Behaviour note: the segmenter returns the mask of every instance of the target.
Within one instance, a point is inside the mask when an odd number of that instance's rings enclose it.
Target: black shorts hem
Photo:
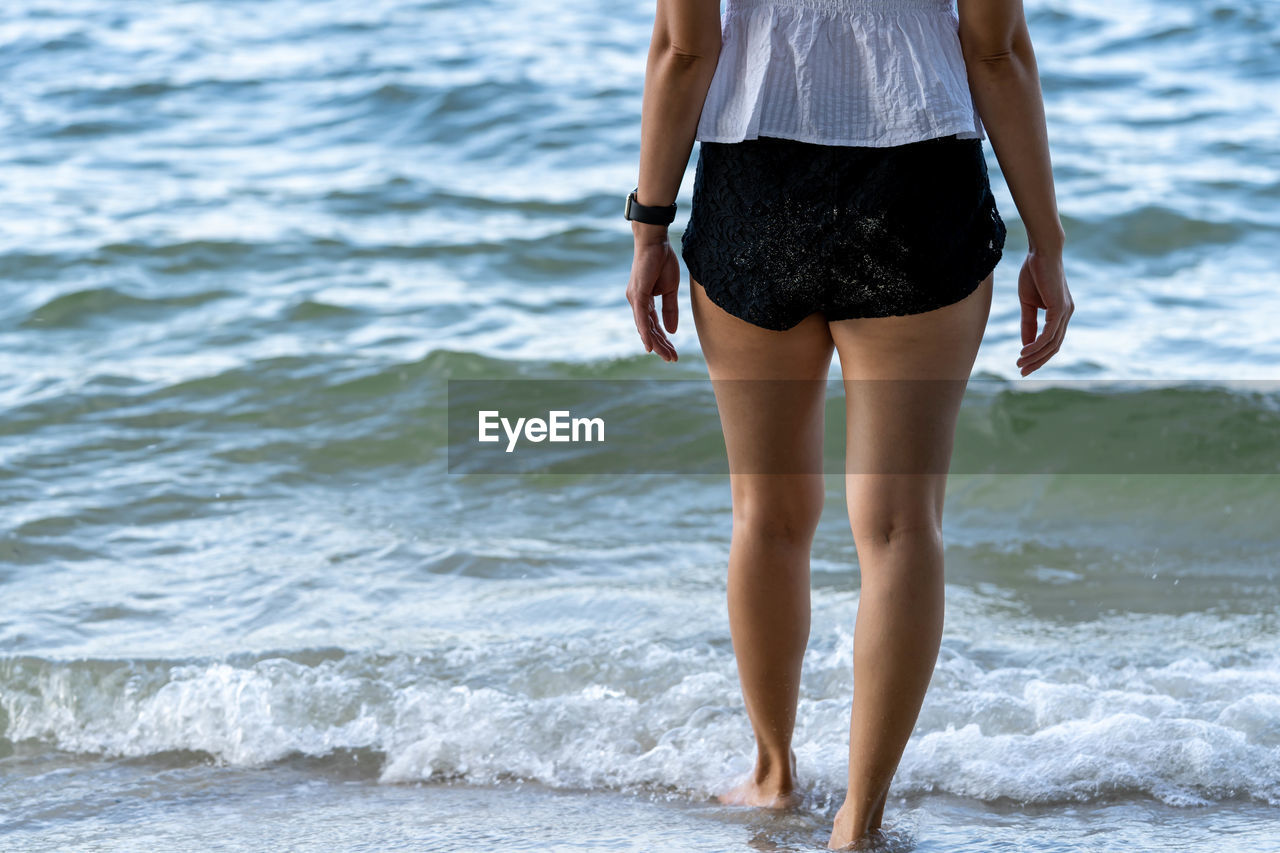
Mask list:
[[[885,306],[864,310],[841,310],[837,308],[828,308],[823,310],[831,322],[843,320],[911,316],[930,312],[956,304],[970,296],[995,269],[1002,257],[1002,250],[996,250],[987,261],[976,267],[962,278],[953,280],[952,286],[940,289],[938,298],[926,301],[916,302],[909,308],[898,310],[892,306]]]
[[[767,319],[754,310],[752,304],[742,299],[734,287],[719,281],[714,276],[708,277],[700,273],[697,262],[691,263],[688,255],[684,255],[682,247],[682,256],[691,280],[701,285],[710,301],[731,315],[758,328],[770,331],[786,331],[794,327],[811,314],[821,312],[816,308],[796,317],[794,312],[781,317],[776,316],[776,312],[771,312]]]
[[[1002,248],[998,248],[962,279],[956,280],[954,286],[943,288],[941,297],[927,302],[916,302],[909,308],[897,310],[895,306],[883,306],[876,308],[842,310],[828,306],[816,306],[798,315],[794,313],[780,317],[770,314],[769,319],[762,317],[747,303],[742,300],[732,286],[722,284],[713,277],[709,279],[698,272],[698,263],[693,263],[681,252],[691,280],[701,285],[710,301],[733,316],[759,328],[771,331],[787,331],[814,314],[822,314],[830,322],[853,319],[868,319],[919,315],[953,305],[969,297],[994,270],[1002,258]]]

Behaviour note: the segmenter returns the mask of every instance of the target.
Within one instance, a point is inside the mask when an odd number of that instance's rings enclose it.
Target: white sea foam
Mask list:
[[[607,648],[588,637],[552,643],[526,640],[454,647],[426,657],[354,654],[306,663],[279,657],[243,663],[79,662],[10,659],[0,671],[7,739],[37,739],[68,751],[137,756],[172,750],[201,750],[230,765],[257,766],[297,753],[320,756],[338,749],[372,749],[384,755],[381,782],[453,779],[480,784],[524,778],[559,787],[673,789],[697,796],[712,793],[750,767],[753,747],[730,652],[704,645],[680,647],[654,639]],[[1130,618],[1061,630],[1055,643],[1048,625],[1015,642],[989,636],[981,645],[960,635],[948,635],[915,733],[894,782],[898,792],[944,791],[985,800],[1008,798],[1025,802],[1091,801],[1118,794],[1149,795],[1176,806],[1245,797],[1280,805],[1280,656],[1260,642],[1214,649],[1193,636],[1203,653],[1189,655],[1170,642],[1173,657],[1154,652],[1177,618]],[[852,635],[838,627],[814,638],[808,655],[795,741],[802,777],[821,798],[844,790]],[[1256,630],[1245,617],[1201,617],[1197,624],[1224,641]]]

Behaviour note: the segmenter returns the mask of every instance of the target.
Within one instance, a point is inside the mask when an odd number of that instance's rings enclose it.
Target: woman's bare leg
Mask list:
[[[863,838],[880,825],[889,785],[918,717],[940,646],[944,617],[942,517],[945,484],[960,401],[987,323],[992,293],[990,275],[973,294],[958,303],[918,315],[841,321],[830,323],[845,382],[847,414],[846,471],[847,500],[861,574],[860,601],[856,620],[848,786],[845,802],[837,813],[828,847],[836,850]]]
[[[810,628],[809,556],[825,493],[821,462],[825,392],[833,345],[825,319],[816,313],[784,333],[762,329],[737,318],[710,301],[701,286],[691,280],[693,316],[717,400],[729,460],[733,523],[728,570],[728,605],[731,634],[747,713],[755,735],[757,751],[756,769],[744,783],[717,797],[721,802],[783,808],[797,803],[795,757],[791,748],[802,665]]]

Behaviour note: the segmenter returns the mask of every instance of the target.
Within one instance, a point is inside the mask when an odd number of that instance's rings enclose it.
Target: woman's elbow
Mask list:
[[[1024,32],[1015,31],[1006,37],[962,40],[961,47],[966,66],[970,73],[979,73],[1001,75],[1015,72],[1031,65],[1034,61],[1030,40]]]
[[[961,18],[958,32],[961,50],[966,63],[971,70],[1003,71],[1014,68],[1031,59],[1031,43],[1026,21],[1019,8],[1001,8],[997,6],[964,6],[965,11],[974,10]]]
[[[964,50],[964,57],[968,67],[993,70],[1008,67],[1015,58],[1012,43],[1005,46],[993,46],[978,48],[972,48]]]
[[[680,66],[691,67],[705,62],[716,63],[721,49],[721,44],[718,40],[714,43],[707,43],[700,45],[691,45],[687,46],[676,42],[671,42],[666,45],[665,52],[673,62]]]

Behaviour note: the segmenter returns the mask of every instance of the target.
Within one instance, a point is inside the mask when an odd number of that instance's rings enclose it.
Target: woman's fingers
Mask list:
[[[1039,308],[1045,309],[1045,324],[1038,337],[1024,345],[1020,353],[1020,360],[1037,356],[1042,349],[1060,339],[1070,312],[1069,307],[1069,299],[1064,283],[1060,299],[1053,301],[1057,304],[1051,304],[1049,300],[1041,300],[1039,305],[1027,302],[1022,302],[1023,316],[1023,338],[1025,343],[1028,338],[1028,322],[1030,326],[1030,332],[1034,337]]]
[[[1024,376],[1041,366],[1060,349],[1074,306],[1061,266],[1060,259],[1035,257],[1029,255],[1020,273],[1019,294],[1021,305],[1021,335],[1023,346],[1015,362]],[[1045,310],[1044,325],[1037,336],[1039,310]]]
[[[661,297],[662,303],[662,315],[663,323],[667,331],[673,333],[677,332],[678,316],[677,288],[672,290],[663,292]]]
[[[1019,356],[1027,354],[1034,345],[1036,339],[1040,306],[1023,301],[1021,305],[1021,337],[1023,346]]]
[[[1038,323],[1038,311],[1045,307],[1039,293],[1039,289],[1031,265],[1031,260],[1029,256],[1024,261],[1019,272],[1018,285],[1018,293],[1021,309],[1021,321],[1020,325],[1021,341],[1024,349],[1033,343],[1036,338]]]
[[[648,316],[652,307],[652,299],[648,297],[633,297],[629,288],[627,295],[633,311],[633,319],[646,352],[650,352],[654,349],[650,330]]]
[[[1061,337],[1056,335],[1052,337],[1046,337],[1043,345],[1033,353],[1022,356],[1017,360],[1017,365],[1024,375],[1040,367],[1060,349]]]
[[[679,268],[668,246],[665,258],[651,251],[638,249],[627,291],[627,298],[632,308],[635,325],[647,352],[655,352],[666,361],[677,361],[676,351],[663,330],[675,333],[678,321],[678,306],[677,299]],[[662,299],[662,315],[660,318],[655,305],[655,294]],[[671,283],[673,275],[675,286],[663,286]],[[651,283],[647,286],[639,283],[646,281]]]
[[[651,340],[653,340],[658,353],[664,360],[671,361],[677,360],[677,355],[674,347],[662,330],[657,312],[654,308],[651,300],[649,321]]]
[[[1022,348],[1018,361],[1019,365],[1026,361],[1037,358],[1045,348],[1051,346],[1060,339],[1060,333],[1063,329],[1063,314],[1049,308],[1046,312],[1044,328],[1037,339]],[[1033,314],[1037,312],[1033,306],[1024,305],[1024,311],[1030,307]]]
[[[1021,337],[1024,352],[1032,345],[1036,338],[1040,306],[1023,301],[1021,305]]]
[[[1065,332],[1073,309],[1069,309],[1059,316],[1055,316],[1055,331],[1052,337],[1048,339],[1048,344],[1033,355],[1021,357],[1018,361],[1018,365],[1024,377],[1040,367],[1059,351],[1065,336]],[[1048,333],[1048,321],[1045,328]]]

